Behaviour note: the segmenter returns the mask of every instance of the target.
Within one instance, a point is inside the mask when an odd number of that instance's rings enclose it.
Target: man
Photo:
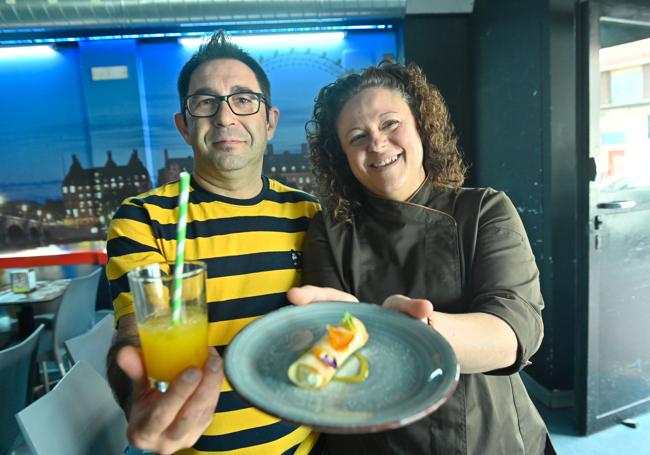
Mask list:
[[[118,325],[117,335],[108,357],[109,381],[128,418],[128,439],[134,447],[166,455],[191,447],[186,453],[209,453],[226,451],[230,453],[319,453],[318,434],[305,427],[288,424],[248,406],[237,398],[224,379],[221,352],[239,330],[254,319],[287,304],[286,291],[300,283],[300,260],[304,235],[310,219],[320,208],[313,197],[262,176],[263,153],[277,126],[279,111],[271,103],[269,81],[260,64],[218,32],[194,54],[181,71],[178,82],[181,110],[174,116],[177,129],[195,154],[189,201],[186,249],[186,260],[202,260],[208,264],[207,294],[209,318],[209,344],[214,346],[204,369],[189,368],[173,381],[164,394],[150,387],[138,349],[139,342],[126,273],[138,265],[174,260],[175,254],[176,213],[179,183],[173,182],[124,201],[112,220],[108,237],[109,261],[107,267]]]

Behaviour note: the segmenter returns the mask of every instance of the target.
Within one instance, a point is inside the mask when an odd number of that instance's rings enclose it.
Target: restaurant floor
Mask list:
[[[588,436],[579,436],[575,423],[574,408],[552,409],[536,402],[537,408],[544,419],[551,435],[552,440],[558,455],[650,455],[650,412],[632,419],[637,423],[637,427],[633,428],[620,424]]]

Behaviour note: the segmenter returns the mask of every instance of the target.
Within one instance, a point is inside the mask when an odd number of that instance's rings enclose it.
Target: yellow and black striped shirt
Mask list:
[[[209,317],[209,343],[222,352],[236,333],[258,317],[287,304],[286,292],[290,287],[300,284],[303,240],[310,220],[320,207],[315,198],[305,193],[285,186],[263,176],[263,190],[257,197],[245,200],[232,199],[204,191],[192,178],[187,221],[186,260],[203,260],[207,265],[207,297]],[[175,260],[179,183],[173,182],[126,200],[113,216],[109,231],[107,247],[109,258],[107,270],[117,320],[134,310],[125,273],[137,266],[149,263]],[[240,455],[293,453],[297,455],[315,452],[318,434],[306,427],[293,425],[266,414],[241,402],[225,380],[212,423],[192,449],[184,453],[211,453]]]

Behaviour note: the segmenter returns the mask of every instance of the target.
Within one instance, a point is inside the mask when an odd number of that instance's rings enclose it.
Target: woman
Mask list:
[[[312,221],[305,246],[303,284],[337,288],[367,302],[382,302],[421,317],[447,339],[457,355],[462,375],[457,389],[449,401],[432,414],[402,429],[367,435],[327,435],[331,454],[532,454],[553,453],[545,425],[528,396],[518,373],[539,347],[543,334],[541,312],[543,305],[536,265],[521,220],[509,199],[503,193],[488,189],[461,188],[465,171],[444,100],[437,89],[428,84],[420,68],[389,63],[367,69],[361,74],[349,75],[323,88],[316,99],[313,118],[307,128],[313,166],[325,210]]]

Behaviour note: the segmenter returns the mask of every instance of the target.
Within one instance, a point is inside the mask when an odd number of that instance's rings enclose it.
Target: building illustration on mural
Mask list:
[[[188,156],[181,158],[170,158],[168,150],[165,148],[163,152],[164,156],[164,167],[158,170],[157,179],[157,186],[160,186],[166,183],[180,179],[180,172],[184,170],[188,172],[193,172],[193,165],[194,161],[192,156]]]
[[[107,151],[107,160],[103,166],[84,168],[75,154],[60,187],[62,199],[49,200],[42,204],[25,200],[0,200],[0,248],[105,238],[107,227],[115,211],[125,198],[151,190],[151,175],[140,158],[137,150],[133,150],[126,165],[118,165],[114,160],[111,151]],[[277,154],[272,144],[268,144],[263,162],[263,174],[290,186],[313,194],[315,186],[308,154],[308,144],[302,143],[300,153],[293,153],[287,150]],[[171,157],[168,149],[163,149],[164,166],[157,170],[156,185],[161,185],[178,179],[182,170],[192,171],[194,162],[192,155],[178,158]]]
[[[268,143],[263,161],[263,174],[280,182],[306,192],[313,193],[315,186],[308,154],[308,146],[305,142],[301,144],[301,153],[292,153],[286,150],[280,154],[275,153],[273,144]],[[186,170],[190,172],[193,170],[193,158],[189,156],[182,158],[170,158],[168,150],[164,149],[164,167],[158,170],[157,185],[162,185],[171,181],[177,180],[181,171]]]
[[[149,173],[137,154],[137,150],[133,150],[128,163],[122,166],[116,164],[112,157],[111,151],[107,151],[107,160],[105,166],[84,169],[75,155],[71,166],[62,183],[63,204],[65,212],[64,225],[69,226],[104,226],[109,222],[115,210],[126,197],[141,193],[151,188],[151,181]]]
[[[125,198],[147,191],[151,188],[150,174],[138,156],[137,150],[133,150],[126,165],[119,165],[113,160],[111,151],[107,151],[107,161],[102,167],[83,168],[77,156],[73,154],[71,164],[60,186],[62,198],[48,200],[41,204],[27,200],[6,200],[0,195],[0,248],[4,248],[105,238],[106,228],[116,209]]]
[[[286,151],[280,154],[274,152],[273,144],[268,144],[263,163],[263,173],[268,176],[277,180],[285,184],[309,193],[313,193],[315,189],[315,184],[311,168],[311,164],[309,158],[308,145],[305,143],[301,143],[301,153],[297,154]]]

